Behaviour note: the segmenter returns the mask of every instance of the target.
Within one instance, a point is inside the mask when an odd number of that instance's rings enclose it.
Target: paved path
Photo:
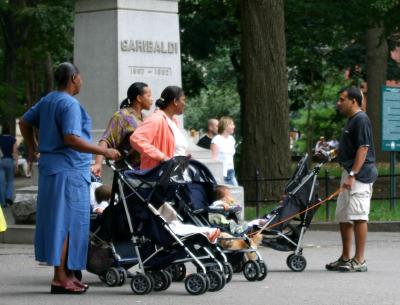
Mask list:
[[[75,305],[84,304],[108,305],[113,304],[122,305],[126,304],[189,305],[225,305],[250,305],[254,304],[271,305],[277,304],[332,305],[377,305],[400,304],[399,280],[400,276],[400,233],[370,233],[367,248],[369,272],[365,273],[348,274],[324,271],[325,263],[337,257],[340,247],[338,233],[311,231],[306,234],[304,254],[308,262],[307,269],[301,273],[294,273],[288,270],[285,262],[288,254],[264,248],[261,251],[269,267],[269,274],[263,282],[247,282],[241,274],[235,274],[232,282],[219,292],[210,292],[200,296],[191,296],[186,292],[182,283],[175,283],[166,291],[143,296],[137,296],[131,293],[130,286],[126,284],[122,287],[112,288],[106,287],[92,274],[84,273],[84,279],[91,285],[90,289],[85,295],[75,296],[55,296],[49,294],[49,283],[52,273],[52,268],[38,265],[33,258],[33,247],[29,245],[16,245],[0,244],[0,305],[20,305],[71,304]]]

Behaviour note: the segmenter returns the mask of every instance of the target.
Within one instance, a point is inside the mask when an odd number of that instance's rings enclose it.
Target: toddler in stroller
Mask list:
[[[232,196],[228,187],[224,185],[217,185],[214,190],[215,200],[209,207],[209,212],[208,217],[210,224],[221,226],[226,231],[232,234],[239,234],[247,232],[251,230],[255,226],[261,226],[265,224],[265,219],[256,219],[249,222],[243,222],[239,225],[240,214],[242,210],[242,206],[236,203]]]
[[[200,226],[210,226],[209,218],[210,207],[215,199],[214,190],[217,186],[215,178],[206,166],[200,162],[195,160],[189,160],[188,168],[185,174],[186,183],[180,187],[176,193],[175,204],[185,223],[189,223]],[[260,242],[260,235],[256,235],[251,239],[245,234],[231,234],[223,232],[218,240],[219,249],[230,264],[234,271],[238,272],[243,271],[246,278],[250,281],[263,280],[267,274],[267,267],[257,249],[257,247]],[[225,226],[220,226],[221,230],[230,229]],[[221,207],[219,210],[224,211]],[[212,212],[216,212],[215,208]],[[224,248],[221,251],[220,247]]]

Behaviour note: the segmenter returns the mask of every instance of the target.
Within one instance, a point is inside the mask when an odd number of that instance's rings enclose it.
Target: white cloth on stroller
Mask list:
[[[208,235],[215,231],[215,228],[203,227],[199,227],[192,225],[182,223],[178,218],[176,212],[173,208],[169,203],[165,202],[158,210],[158,211],[168,224],[172,231],[179,236],[184,236],[197,233],[208,234]]]

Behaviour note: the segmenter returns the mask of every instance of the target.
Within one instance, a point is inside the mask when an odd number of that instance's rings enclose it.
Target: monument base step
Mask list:
[[[9,225],[6,231],[1,233],[0,234],[0,243],[13,244],[33,244],[34,242],[35,226],[33,225]]]

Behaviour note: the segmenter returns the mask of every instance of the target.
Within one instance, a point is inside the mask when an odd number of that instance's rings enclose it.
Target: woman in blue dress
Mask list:
[[[74,275],[74,271],[85,269],[87,257],[90,209],[89,196],[90,168],[91,154],[100,154],[108,158],[115,159],[120,156],[117,150],[103,148],[90,143],[91,119],[79,102],[73,96],[79,93],[82,84],[82,80],[77,67],[70,63],[61,63],[55,71],[55,80],[59,89],[48,94],[26,112],[20,122],[20,128],[28,146],[29,154],[31,160],[37,150],[40,154],[39,163],[39,187],[37,205],[35,241],[35,256],[37,261],[46,262],[54,267],[54,275],[51,285],[51,293],[61,293],[76,294],[85,292],[89,286],[79,281]],[[39,128],[39,141],[38,148],[33,136],[33,128]]]

